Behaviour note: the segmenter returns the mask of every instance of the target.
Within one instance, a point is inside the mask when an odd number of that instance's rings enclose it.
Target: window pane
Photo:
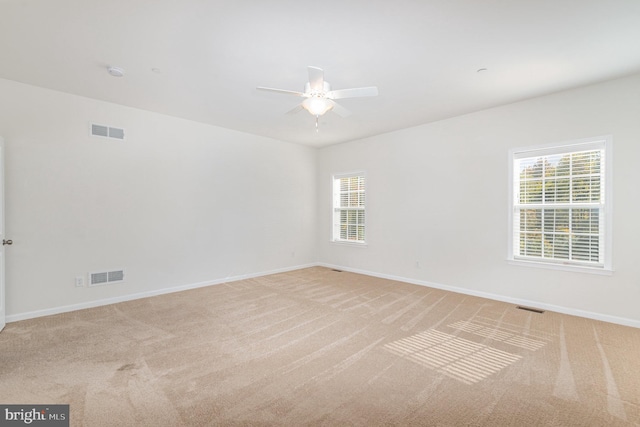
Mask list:
[[[355,226],[349,225],[347,231],[348,229],[347,238],[349,240],[358,240],[357,237],[357,227]]]
[[[554,231],[568,234],[570,230],[569,227],[570,209],[555,209],[555,229]]]
[[[544,199],[545,203],[554,202],[556,201],[557,195],[557,182],[555,179],[551,179],[547,181],[546,181],[544,185]]]
[[[556,225],[555,210],[551,209],[546,209],[544,210],[543,211],[543,222],[544,232],[554,232],[556,229]]]
[[[571,158],[572,162],[573,174],[574,175],[599,174],[601,166],[601,153],[598,151],[587,151],[589,152],[574,153]]]
[[[532,180],[530,181],[526,181],[525,184],[524,195],[521,195],[521,203],[542,203],[542,180]]]
[[[542,256],[542,235],[538,233],[524,233],[524,251],[523,255],[528,256]]]
[[[554,258],[559,259],[569,259],[569,241],[570,237],[569,234],[556,234],[554,237]]]
[[[350,190],[354,191],[358,189],[360,181],[360,177],[359,176],[355,176],[350,179]]]
[[[569,176],[571,171],[570,164],[570,155],[563,155],[559,161],[555,168],[555,176],[558,177],[562,177]]]
[[[556,181],[556,194],[555,201],[559,203],[566,202],[570,201],[570,182],[571,182],[569,178],[561,178]]]
[[[543,246],[544,256],[548,258],[552,258],[554,257],[555,247],[555,235],[551,234],[545,234],[544,237]]]
[[[598,176],[592,176],[591,179],[590,187],[591,191],[591,197],[590,201],[593,202],[597,202],[601,201],[601,178],[598,174]]]
[[[348,224],[355,224],[357,219],[357,215],[356,212],[352,211],[348,211],[348,221],[347,219]]]
[[[534,178],[541,178],[542,176],[543,159],[541,158],[537,158],[539,159],[536,159],[534,164],[531,165],[528,169],[528,173],[529,177]]]
[[[584,234],[599,234],[599,209],[573,209],[572,216],[572,229],[573,233]]]
[[[363,211],[358,211],[358,224],[364,225],[365,223],[365,212]]]
[[[557,167],[562,157],[561,155],[554,155],[546,157],[545,172],[545,177],[552,178],[558,176],[558,169]]]
[[[590,157],[589,153],[585,152],[581,152],[579,153],[574,153],[571,155],[572,169],[572,173],[575,177],[575,175],[580,175],[587,174],[591,173],[590,166]]]
[[[572,250],[573,259],[587,261],[591,260],[591,238],[588,236],[573,236],[571,248]]]
[[[585,262],[602,263],[601,244],[603,238],[601,229],[604,197],[603,190],[604,170],[603,166],[604,152],[602,148],[563,154],[552,154],[527,158],[514,159],[514,176],[517,192],[514,202],[516,218],[519,218],[518,226],[514,233],[514,243],[518,241],[517,248],[513,251],[521,256]],[[534,208],[526,207],[533,204],[542,206]],[[551,152],[557,148],[550,148]]]
[[[590,261],[595,262],[599,262],[600,260],[600,248],[599,246],[600,240],[599,236],[592,236],[590,237],[591,241],[590,243],[591,245],[591,256]]]
[[[542,214],[543,215],[544,231],[546,232],[565,233],[569,234],[569,209],[543,209]]]
[[[364,176],[360,175],[340,178],[334,178],[334,188],[340,189],[334,196],[334,206],[336,206],[334,213],[334,234],[333,238],[336,240],[357,241],[364,242],[364,237],[365,233],[364,224],[365,213],[363,208],[365,207],[365,181]]]
[[[589,176],[584,178],[574,178],[573,183],[573,202],[587,202],[591,200],[590,193],[590,180]]]
[[[533,209],[521,210],[520,229],[523,231],[541,231],[542,224],[541,217],[541,210]]]

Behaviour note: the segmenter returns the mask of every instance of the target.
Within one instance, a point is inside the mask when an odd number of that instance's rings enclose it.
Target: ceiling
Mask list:
[[[125,105],[291,142],[319,147],[384,133],[579,86],[640,72],[640,0],[327,0],[323,1],[283,0],[0,0],[0,77],[65,92]],[[344,119],[331,112],[321,117],[317,133],[314,117],[305,111],[287,115],[301,98],[255,90],[257,85],[303,91],[309,64],[323,69],[332,89],[377,85],[379,97],[339,100],[353,115]],[[107,66],[122,66],[126,74],[121,78],[109,76]]]

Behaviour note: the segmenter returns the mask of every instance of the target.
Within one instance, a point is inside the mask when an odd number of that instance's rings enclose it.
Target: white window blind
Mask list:
[[[608,202],[606,157],[607,139],[602,139],[537,149],[514,151],[512,161],[513,189],[511,259],[569,265],[601,268],[610,267],[609,250]]]
[[[345,175],[336,175],[333,179],[333,204],[334,208],[333,217],[333,241],[340,241],[358,243],[365,243],[365,178],[364,173],[357,173]]]

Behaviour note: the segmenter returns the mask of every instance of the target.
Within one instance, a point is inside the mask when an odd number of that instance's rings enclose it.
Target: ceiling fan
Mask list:
[[[350,116],[351,112],[334,101],[338,99],[374,96],[378,96],[378,90],[376,86],[335,90],[331,90],[330,84],[324,80],[324,74],[322,69],[314,66],[308,66],[309,81],[305,85],[304,92],[295,91],[265,87],[257,87],[257,89],[279,93],[297,96],[305,98],[301,103],[288,113],[295,113],[304,109],[316,117],[316,128],[319,116],[323,115],[330,110],[342,117]]]

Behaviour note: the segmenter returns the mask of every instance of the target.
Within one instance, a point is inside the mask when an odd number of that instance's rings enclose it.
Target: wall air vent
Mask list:
[[[91,136],[95,136],[104,137],[114,139],[121,140],[125,139],[124,129],[113,127],[92,123],[90,125]]]
[[[124,281],[124,270],[112,270],[114,271],[97,272],[89,273],[89,287],[110,284]]]

